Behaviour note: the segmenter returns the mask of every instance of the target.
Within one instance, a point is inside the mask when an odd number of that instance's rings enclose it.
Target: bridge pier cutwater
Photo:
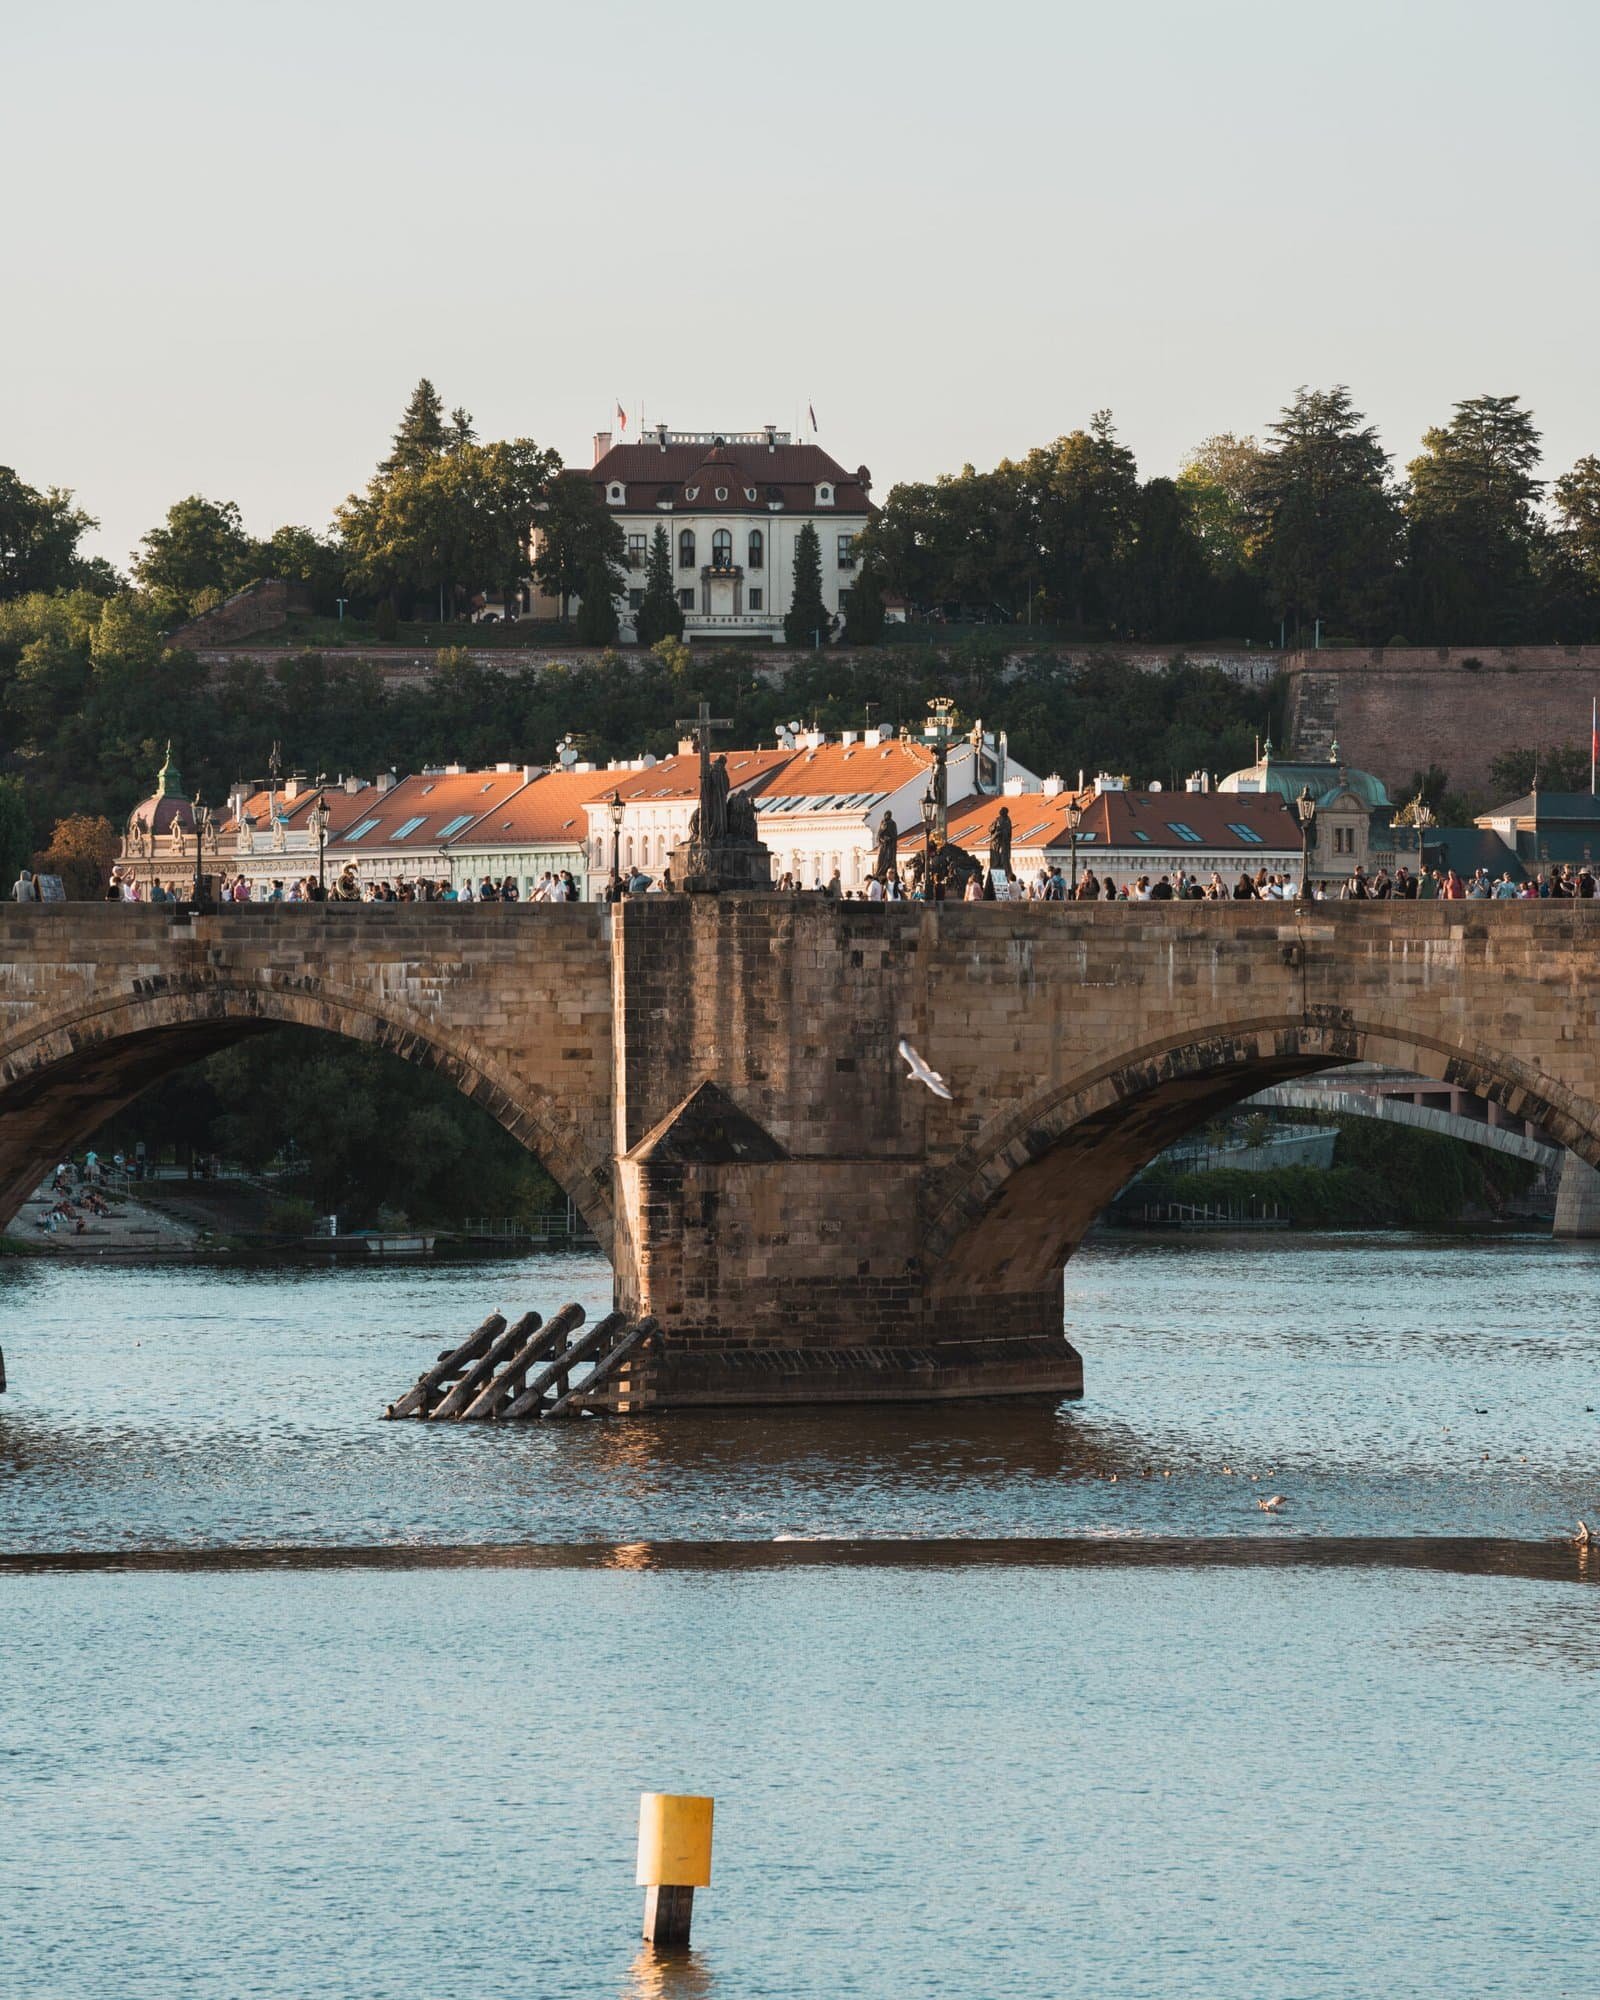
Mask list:
[[[1083,1367],[1063,1325],[1063,1269],[1084,1232],[1130,1175],[1186,1129],[1265,1086],[1358,1060],[1393,1063],[1489,1098],[1600,1165],[1600,925],[1583,904],[884,905],[726,892],[597,906],[251,905],[177,921],[148,905],[33,905],[0,912],[0,1220],[9,1218],[48,1166],[150,1082],[197,1055],[281,1023],[355,1036],[440,1070],[543,1158],[611,1255],[618,1307],[658,1320],[663,1343],[627,1383],[630,1408],[1079,1393]],[[948,1104],[908,1081],[894,1051],[905,1035],[952,1085]]]

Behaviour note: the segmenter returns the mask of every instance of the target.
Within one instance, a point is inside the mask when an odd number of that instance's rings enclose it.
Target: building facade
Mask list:
[[[678,432],[661,425],[636,443],[616,442],[608,431],[596,434],[589,478],[602,504],[624,533],[627,586],[618,610],[624,641],[636,638],[632,617],[642,603],[650,545],[657,525],[667,532],[677,596],[685,618],[685,639],[722,638],[783,643],[783,620],[791,605],[795,548],[802,527],[809,523],[819,536],[823,605],[836,625],[856,575],[855,539],[871,517],[870,474],[865,465],[849,471],[817,444],[800,444],[773,426],[746,432]]]

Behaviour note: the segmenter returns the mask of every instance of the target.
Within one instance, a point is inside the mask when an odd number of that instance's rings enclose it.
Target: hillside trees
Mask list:
[[[1426,431],[1421,455],[1410,463],[1406,511],[1409,530],[1410,606],[1407,625],[1416,637],[1463,643],[1501,641],[1527,630],[1531,621],[1537,552],[1542,531],[1537,509],[1543,483],[1535,476],[1540,456],[1540,435],[1518,397],[1485,395],[1457,402],[1449,424]]]
[[[37,490],[24,482],[12,468],[0,465],[0,603],[30,594],[89,588],[103,594],[119,586],[114,570],[100,559],[85,557],[80,548],[82,537],[100,524],[74,503],[71,491],[59,487]]]
[[[808,521],[802,527],[796,539],[793,563],[790,607],[784,618],[785,637],[790,646],[815,647],[828,643],[832,620],[824,600],[822,588],[820,543],[815,529]]]
[[[238,505],[234,501],[215,502],[195,493],[171,506],[163,523],[144,535],[131,565],[140,587],[160,602],[163,614],[173,622],[189,616],[205,600],[215,601],[264,574],[262,549],[245,530]]]
[[[664,526],[658,523],[653,532],[647,559],[643,598],[635,618],[636,635],[640,646],[655,647],[662,639],[682,637],[684,615],[676,593],[670,543]]]

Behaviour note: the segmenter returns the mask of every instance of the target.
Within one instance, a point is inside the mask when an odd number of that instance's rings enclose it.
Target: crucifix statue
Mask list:
[[[720,759],[713,765],[711,751],[713,729],[732,729],[732,719],[712,717],[708,701],[702,698],[698,701],[696,718],[678,720],[677,727],[693,731],[699,754],[699,805],[690,834],[691,840],[710,845],[726,838],[729,790],[725,760]]]

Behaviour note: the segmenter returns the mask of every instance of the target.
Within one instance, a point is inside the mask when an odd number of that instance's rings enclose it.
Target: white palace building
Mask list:
[[[800,444],[770,424],[757,431],[677,432],[661,424],[635,443],[614,441],[612,432],[596,433],[590,479],[626,537],[627,599],[618,608],[624,641],[636,637],[630,617],[642,601],[649,548],[657,524],[667,529],[678,597],[685,615],[685,637],[783,641],[783,620],[790,603],[795,545],[804,524],[814,526],[820,543],[823,598],[830,615],[838,614],[855,577],[854,539],[871,516],[870,474],[864,465],[850,473],[817,444]]]

